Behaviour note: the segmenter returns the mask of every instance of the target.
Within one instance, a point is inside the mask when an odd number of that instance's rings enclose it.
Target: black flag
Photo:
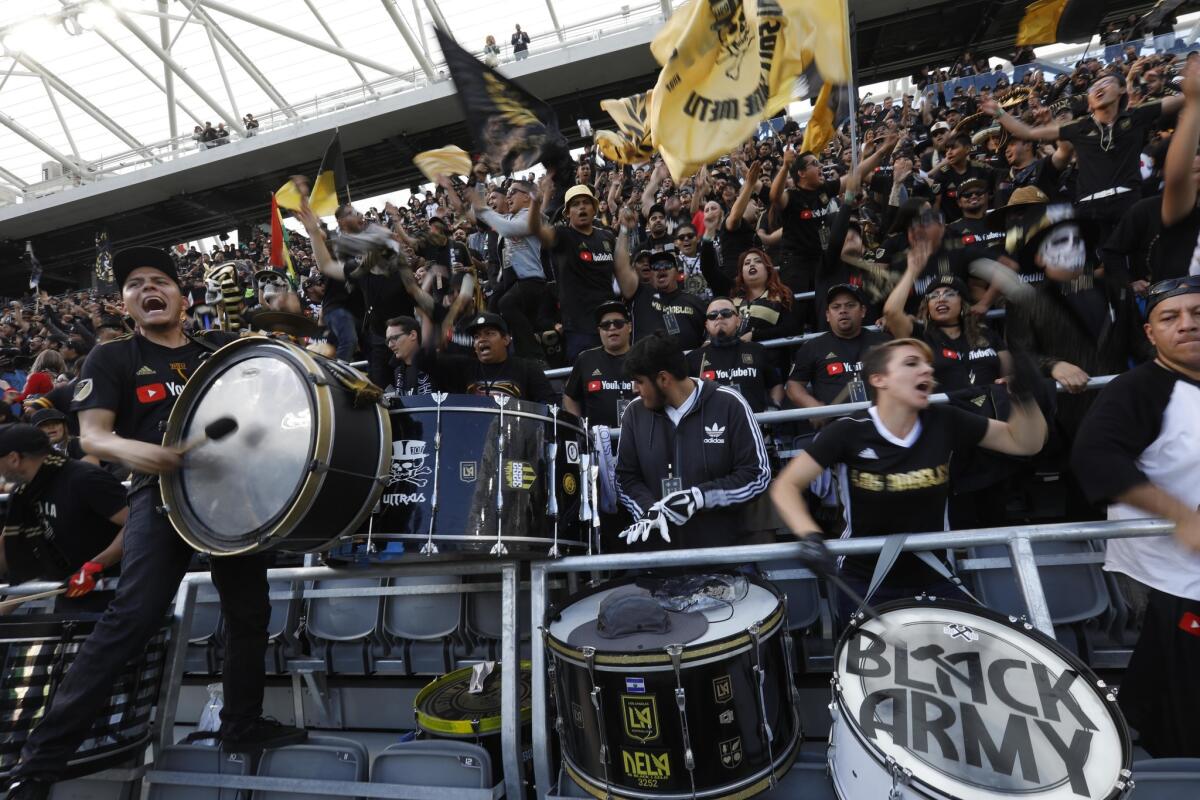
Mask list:
[[[476,150],[504,174],[526,169],[539,162],[555,166],[569,156],[566,142],[560,131],[556,115],[550,106],[478,60],[441,30],[437,28],[437,36],[455,85]]]
[[[112,265],[112,254],[106,231],[102,230],[95,234],[95,246],[96,250],[95,267],[95,286],[102,291],[107,292],[113,290],[114,275]]]
[[[25,257],[30,266],[30,273],[29,288],[35,291],[39,289],[40,283],[42,276],[42,267],[33,250],[32,243],[28,240],[26,243]]]

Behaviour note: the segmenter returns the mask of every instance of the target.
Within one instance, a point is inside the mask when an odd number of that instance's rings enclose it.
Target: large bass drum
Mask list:
[[[173,527],[194,549],[214,555],[232,555],[276,548],[298,552],[321,551],[340,536],[357,529],[378,499],[389,465],[390,420],[380,401],[381,392],[356,371],[281,340],[252,336],[230,343],[213,354],[190,378],[170,414],[163,445],[175,447],[202,433],[206,425],[225,415],[236,418],[240,427],[224,439],[204,445],[187,454],[183,468],[162,479],[163,498]]]
[[[1113,800],[1130,792],[1131,750],[1128,731],[1112,691],[1073,656],[1026,623],[977,607],[953,602],[914,600],[886,604],[877,608],[883,622],[856,616],[842,636],[836,651],[829,761],[837,796],[843,800],[880,797],[910,800]]]
[[[793,657],[783,597],[768,584],[750,578],[746,595],[730,605],[680,616],[665,633],[601,640],[595,637],[602,602],[631,589],[632,581],[617,582],[575,599],[559,612],[551,611],[547,637],[549,673],[566,771],[578,785],[596,798],[634,798],[678,800],[746,798],[772,787],[793,763],[799,743],[799,719],[791,666]]]
[[[587,457],[587,438],[577,417],[544,404],[507,398],[503,410],[495,398],[469,395],[423,395],[394,398],[391,416],[390,469],[380,501],[365,525],[330,551],[326,561],[335,565],[375,563],[404,558],[463,558],[501,555],[542,558],[552,551],[565,555],[585,549],[587,525],[580,519],[581,500],[590,487],[582,480],[582,463]]]

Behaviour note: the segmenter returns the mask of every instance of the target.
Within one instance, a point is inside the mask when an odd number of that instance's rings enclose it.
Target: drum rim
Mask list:
[[[509,410],[505,407],[504,416],[516,416],[539,420],[549,424],[569,428],[587,439],[587,433],[578,417],[560,408],[557,420],[548,413],[542,414],[519,410]],[[440,410],[444,412],[480,413],[499,416],[499,407],[474,406],[458,406],[442,403]],[[390,406],[387,412],[397,414],[407,414],[436,412],[439,406],[435,405]],[[548,408],[548,405],[527,400],[519,401]],[[475,396],[457,393],[448,397],[473,397]],[[408,400],[410,395],[397,399]]]
[[[552,654],[583,664],[586,660],[582,650],[568,644],[550,633],[551,615],[597,593],[631,584],[637,578],[627,578],[602,584],[575,595],[563,606],[556,605],[548,608],[543,623],[546,633],[546,641]],[[733,634],[697,646],[682,644],[681,665],[709,659],[750,645],[752,641],[748,626]],[[629,667],[634,666],[672,666],[673,660],[664,652],[601,650],[596,649],[592,662],[597,666]],[[749,581],[769,591],[776,600],[776,607],[762,619],[753,621],[759,624],[758,638],[761,643],[780,631],[786,618],[785,596],[769,581],[753,575],[742,575]]]
[[[417,693],[413,701],[413,710],[418,727],[430,734],[449,736],[471,736],[498,733],[502,726],[502,713],[473,720],[451,720],[435,716],[423,710],[420,705],[438,687],[470,675],[474,667],[463,667],[440,676],[423,687]],[[523,724],[532,721],[532,704],[520,708],[520,722]],[[532,687],[532,660],[521,660],[519,674],[530,673],[530,687]],[[503,664],[497,661],[497,670],[503,671]]]
[[[1116,800],[1125,796],[1132,787],[1132,743],[1128,725],[1119,707],[1117,698],[1105,682],[1106,692],[1102,692],[1098,686],[1100,679],[1084,662],[1022,617],[1015,617],[984,607],[957,600],[921,597],[886,602],[873,608],[881,615],[889,611],[912,608],[932,609],[943,608],[985,618],[1031,638],[1056,654],[1085,680],[1090,690],[1094,691],[1115,721],[1122,754],[1117,785],[1099,800]],[[878,744],[863,735],[844,701],[839,671],[840,655],[850,634],[869,619],[859,611],[839,638],[834,650],[833,669],[831,679],[835,703],[850,733],[882,768],[886,768],[888,756]],[[958,795],[953,795],[923,779],[914,772],[909,778],[909,782],[948,800],[959,800]]]

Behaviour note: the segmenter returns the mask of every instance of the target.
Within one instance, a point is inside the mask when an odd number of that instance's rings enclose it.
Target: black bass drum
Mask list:
[[[607,640],[602,646],[588,628],[595,628],[602,603],[614,593],[627,591],[632,581],[617,582],[575,599],[559,612],[552,611],[546,636],[549,673],[566,771],[579,786],[595,797],[683,800],[690,798],[746,798],[771,788],[791,765],[798,751],[800,727],[792,671],[793,656],[783,597],[767,583],[750,578],[748,593],[731,605],[679,617],[665,633]]]
[[[239,421],[238,430],[223,439],[205,444],[186,455],[183,469],[162,478],[162,494],[172,526],[196,550],[216,556],[257,552],[275,548],[297,552],[319,551],[344,534],[356,530],[378,500],[389,465],[390,420],[380,401],[382,392],[353,369],[277,339],[250,336],[224,346],[205,361],[186,384],[169,417],[164,446],[177,446],[201,433],[210,422],[228,415]]]

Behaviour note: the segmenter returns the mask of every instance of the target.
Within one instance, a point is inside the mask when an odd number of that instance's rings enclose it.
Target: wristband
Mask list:
[[[996,113],[993,115],[994,119],[998,120],[1006,114],[1005,110],[998,107]]]

